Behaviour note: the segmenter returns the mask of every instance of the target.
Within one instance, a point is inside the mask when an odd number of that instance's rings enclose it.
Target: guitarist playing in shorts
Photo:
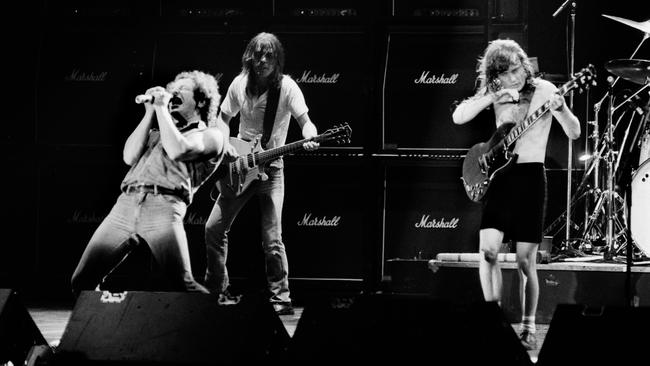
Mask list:
[[[238,138],[248,141],[255,139],[257,135],[263,135],[261,142],[265,150],[285,145],[290,120],[293,115],[300,126],[304,139],[317,137],[317,129],[310,119],[304,97],[297,83],[288,76],[283,74],[284,58],[283,46],[275,35],[268,33],[260,33],[250,40],[242,57],[242,71],[232,82],[222,103],[217,125],[225,136],[229,136],[229,122],[233,116],[240,115]],[[219,294],[219,302],[226,304],[239,301],[229,290],[229,280],[226,264],[228,248],[228,232],[237,215],[246,202],[254,196],[258,197],[261,211],[262,241],[265,259],[269,299],[277,313],[281,315],[293,314],[288,281],[288,263],[282,236],[281,218],[284,195],[283,162],[280,158],[269,163],[264,178],[255,182],[240,195],[236,195],[226,187],[220,186],[220,192],[205,226],[207,265],[205,276],[205,285],[211,292]],[[235,160],[239,154],[233,145],[226,144],[224,158],[226,162]],[[315,150],[320,144],[315,141],[308,141],[303,144],[304,150]],[[277,112],[268,112],[275,108]]]
[[[580,123],[565,103],[563,96],[556,93],[558,89],[550,82],[534,77],[531,63],[522,48],[513,40],[493,40],[487,47],[480,61],[479,74],[481,85],[478,92],[458,105],[451,116],[455,124],[464,124],[475,118],[482,110],[493,108],[497,127],[504,123],[511,122],[519,123],[525,119],[529,110],[533,111],[549,100],[551,113],[546,113],[517,140],[513,152],[519,156],[512,167],[496,176],[484,200],[484,207],[480,229],[480,250],[483,254],[479,264],[479,275],[485,301],[500,301],[502,294],[502,275],[497,256],[502,242],[512,240],[516,242],[516,256],[520,281],[520,297],[522,301],[522,319],[520,340],[527,349],[536,349],[535,326],[535,316],[539,293],[536,263],[537,247],[541,243],[546,201],[546,179],[544,163],[552,116],[558,121],[569,139],[577,139],[580,134]]]

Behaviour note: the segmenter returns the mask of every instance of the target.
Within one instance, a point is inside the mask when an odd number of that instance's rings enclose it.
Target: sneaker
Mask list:
[[[291,304],[292,303],[287,303],[275,302],[277,303],[273,303],[273,307],[277,315],[293,315],[296,313],[295,312]]]
[[[217,301],[219,305],[234,305],[238,304],[241,300],[242,295],[233,295],[227,290],[223,291],[225,292],[219,293]]]
[[[533,350],[537,349],[537,340],[534,334],[527,331],[523,331],[520,335],[519,339],[526,350]]]

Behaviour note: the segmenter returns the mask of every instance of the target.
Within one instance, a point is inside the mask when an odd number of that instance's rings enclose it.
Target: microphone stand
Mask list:
[[[570,204],[572,188],[573,149],[573,141],[569,138],[567,138],[568,143],[567,174],[567,194],[566,198],[567,202],[567,220],[571,218],[570,211]],[[571,4],[570,18],[571,20],[570,24],[571,28],[570,49],[570,69],[569,74],[571,77],[574,73],[575,65],[575,26],[576,8],[577,4],[576,1],[572,1]],[[574,103],[574,91],[572,90],[569,95],[569,108],[573,111]],[[568,220],[567,223],[565,233],[565,238],[568,244],[570,238],[570,226]]]
[[[572,183],[573,155],[573,143],[571,139],[567,138],[568,143],[567,176],[566,209],[565,242],[565,247],[570,246],[570,231],[571,227],[570,223],[571,219],[571,203],[572,191],[571,187]],[[570,5],[571,6],[570,15],[570,40],[569,63],[569,74],[570,78],[574,74],[575,56],[575,24],[577,1],[575,0],[566,0],[554,13],[552,16],[554,18]],[[569,94],[569,108],[573,110],[573,98],[574,94],[573,90]]]

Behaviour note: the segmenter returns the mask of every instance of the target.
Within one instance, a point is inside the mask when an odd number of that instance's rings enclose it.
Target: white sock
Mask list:
[[[535,321],[535,316],[522,316],[522,320],[520,328],[521,331],[527,331],[532,334],[535,334],[536,330]]]

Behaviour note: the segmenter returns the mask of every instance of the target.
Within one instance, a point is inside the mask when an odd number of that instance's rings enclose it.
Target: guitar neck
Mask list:
[[[523,133],[546,113],[550,110],[551,101],[549,99],[531,115],[518,125],[512,128],[508,134],[504,138],[505,145],[507,148],[511,146],[515,143],[518,138],[520,138]],[[570,81],[562,86],[558,91],[559,95],[563,96],[576,86],[574,81]]]
[[[312,138],[299,140],[279,147],[268,150],[255,153],[255,160],[261,164],[275,159],[281,156],[293,153],[304,149],[303,144],[310,141],[314,141],[319,142],[324,141],[323,135],[319,135]]]

